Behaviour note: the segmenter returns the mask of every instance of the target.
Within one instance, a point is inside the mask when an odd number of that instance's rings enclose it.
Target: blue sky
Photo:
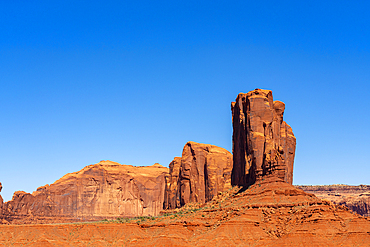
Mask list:
[[[105,160],[141,166],[157,163],[167,166],[175,156],[181,156],[182,149],[187,140],[217,145],[232,151],[232,130],[230,104],[238,93],[260,88],[273,90],[274,99],[286,102],[285,119],[292,127],[297,139],[296,157],[294,171],[294,184],[369,184],[370,171],[367,153],[370,147],[368,92],[370,88],[370,22],[369,1],[114,1],[0,1],[0,8],[0,154],[2,162],[0,166],[0,181],[3,185],[2,197],[9,201],[14,191],[21,190],[32,192],[40,186],[52,183],[66,173],[77,171],[90,164]]]

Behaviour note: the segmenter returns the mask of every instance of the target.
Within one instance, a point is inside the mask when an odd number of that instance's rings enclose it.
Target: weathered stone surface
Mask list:
[[[0,194],[0,205],[2,205],[3,201],[2,197],[1,196]],[[0,193],[2,190],[2,184],[0,181]]]
[[[0,225],[0,246],[159,246],[163,247],[176,246],[183,247],[204,246],[249,246],[260,247],[293,246],[328,247],[335,246],[362,247],[369,246],[370,240],[370,219],[358,215],[351,212],[345,207],[336,205],[319,199],[315,196],[304,192],[285,182],[257,183],[238,194],[236,188],[217,196],[202,207],[187,205],[180,209],[172,210],[170,215],[143,220],[133,219],[127,223],[62,224],[32,225],[15,226],[11,225]]]
[[[0,217],[3,213],[3,199],[1,195],[0,196]],[[2,184],[0,181],[0,193],[2,189]]]
[[[273,101],[272,91],[268,90],[256,89],[247,93],[241,93],[236,97],[236,102],[232,102],[233,140],[233,160],[234,164],[232,174],[232,185],[248,186],[253,184],[257,181],[265,179],[272,181],[283,181],[292,184],[293,178],[293,166],[295,151],[296,141],[291,128],[283,119],[285,104],[279,101]]]
[[[231,188],[232,154],[225,149],[213,145],[196,143],[197,142],[188,142],[184,147],[181,159],[176,157],[170,165],[170,173],[167,179],[166,197],[164,208],[169,209],[180,207],[190,202],[195,202],[204,203],[209,201],[219,193]]]
[[[173,161],[169,164],[169,174],[166,175],[166,186],[165,191],[164,208],[167,209],[172,209],[181,207],[180,198],[180,183],[179,178],[181,166],[181,157],[175,157]]]
[[[158,164],[152,166],[142,167],[136,167],[128,165],[121,165],[117,163],[109,161],[101,161],[100,163],[88,166],[78,172],[67,174],[53,184],[40,187],[32,194],[20,191],[14,193],[13,198],[7,205],[8,213],[13,219],[24,218],[29,216],[38,217],[51,217],[56,219],[59,217],[66,217],[70,219],[78,219],[91,220],[105,218],[113,218],[129,216],[139,216],[156,215],[162,210],[164,198],[165,180],[165,176],[168,172],[168,169]]]
[[[0,224],[9,224],[9,222],[7,220],[7,216],[5,212],[5,207],[6,205],[4,204],[2,196],[0,194]],[[0,181],[0,193],[2,189],[2,185]]]
[[[347,207],[353,211],[363,216],[370,217],[370,185],[362,185],[356,186],[344,185],[326,185],[304,186],[296,186],[299,188],[307,192],[314,194],[321,199],[329,200],[334,203],[339,205],[343,205]]]

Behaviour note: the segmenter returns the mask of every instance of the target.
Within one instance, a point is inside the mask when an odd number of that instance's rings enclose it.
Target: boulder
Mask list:
[[[102,161],[96,164],[87,166],[78,172],[67,174],[53,184],[40,187],[32,194],[21,191],[15,192],[12,200],[7,203],[8,213],[15,218],[30,216],[59,218],[57,217],[65,217],[77,221],[77,219],[90,220],[109,218],[140,216],[154,216],[159,214],[163,207],[165,183],[165,175],[169,173],[167,168],[157,164],[145,167],[136,167],[128,165],[123,165],[109,161]]]
[[[247,93],[241,93],[237,96],[236,101],[232,103],[231,107],[232,111],[233,135],[233,161],[234,165],[232,173],[232,185],[249,186],[258,181],[264,180],[286,182],[292,185],[293,177],[293,166],[296,142],[292,129],[283,119],[285,104],[280,101],[273,101],[272,91],[268,90],[256,89]]]
[[[166,188],[164,209],[171,209],[180,207],[190,202],[199,203],[204,203],[209,201],[220,192],[222,192],[231,188],[232,154],[225,149],[213,145],[196,143],[197,142],[188,142],[184,147],[181,158],[177,157],[170,163],[170,172],[166,180]]]

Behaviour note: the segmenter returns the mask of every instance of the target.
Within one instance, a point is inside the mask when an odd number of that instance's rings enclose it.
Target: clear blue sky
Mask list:
[[[141,166],[159,163],[167,167],[174,156],[181,156],[182,149],[187,140],[217,145],[232,151],[232,131],[230,105],[238,93],[260,88],[273,90],[274,99],[286,102],[285,119],[292,127],[297,139],[297,145],[293,184],[369,184],[370,117],[369,105],[370,73],[370,1],[143,1],[0,1],[0,158],[0,180],[3,184],[2,197],[9,201],[14,191],[21,190],[32,192],[40,186],[52,183],[66,173],[77,171],[90,164],[105,160]]]

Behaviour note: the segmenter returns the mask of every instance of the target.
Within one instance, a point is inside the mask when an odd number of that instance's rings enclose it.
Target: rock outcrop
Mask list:
[[[293,246],[328,247],[335,246],[362,247],[369,246],[370,240],[370,220],[351,212],[345,207],[336,205],[326,201],[322,201],[312,194],[307,193],[287,183],[282,182],[262,183],[257,182],[242,193],[234,188],[217,196],[202,207],[187,205],[180,209],[173,210],[160,217],[141,219],[128,219],[107,224],[102,223],[78,224],[46,225],[0,226],[0,246],[162,246],[204,246],[253,246],[258,247]]]
[[[181,166],[181,157],[175,157],[173,161],[169,164],[169,174],[167,174],[166,179],[165,197],[164,202],[164,209],[169,209],[180,208],[181,206],[180,185],[181,183],[179,179]]]
[[[7,213],[13,219],[13,223],[22,223],[21,219],[29,217],[49,217],[55,220],[66,218],[70,221],[88,220],[92,220],[108,218],[157,215],[162,210],[164,198],[165,180],[165,175],[168,174],[168,169],[158,164],[152,166],[142,167],[136,167],[128,165],[121,165],[117,163],[109,161],[101,161],[100,163],[87,166],[78,172],[67,174],[53,184],[40,187],[32,194],[20,191],[14,193],[12,201],[7,202]]]
[[[3,202],[3,200],[0,194],[0,206],[2,206]],[[2,190],[2,184],[0,181],[0,193]]]
[[[180,207],[190,202],[195,202],[204,203],[209,201],[219,193],[231,188],[232,154],[225,149],[213,145],[188,142],[184,147],[181,158],[177,157],[170,163],[170,172],[166,179],[166,186],[164,209],[171,209]]]
[[[349,185],[317,185],[315,186],[296,186],[299,188],[307,192],[314,194],[321,199],[329,200],[334,203],[339,205],[343,205],[347,207],[353,211],[363,216],[370,217],[370,185],[351,186]]]
[[[0,196],[0,218],[1,216],[2,214],[3,216],[3,199],[1,195]],[[0,193],[2,189],[2,184],[0,181]]]
[[[253,184],[257,181],[265,180],[286,182],[292,185],[293,177],[293,165],[295,152],[296,140],[291,128],[283,119],[285,104],[279,101],[273,101],[272,91],[268,90],[256,89],[247,93],[240,93],[232,104],[233,140],[233,160],[232,185],[249,186]]]
[[[0,194],[0,224],[9,224],[9,222],[7,220],[7,214],[5,213],[6,205],[4,204],[2,196]],[[2,184],[0,181],[0,193],[2,189]]]

